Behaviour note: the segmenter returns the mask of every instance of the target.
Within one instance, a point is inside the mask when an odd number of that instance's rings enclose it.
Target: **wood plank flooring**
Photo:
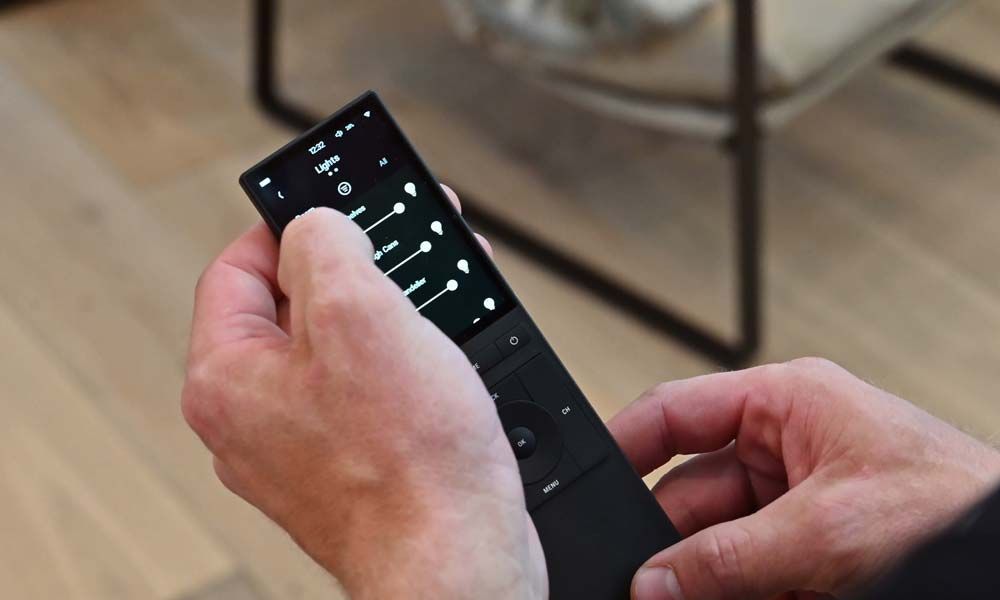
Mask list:
[[[286,536],[215,483],[208,457],[179,417],[178,400],[193,284],[204,263],[256,218],[235,184],[237,174],[291,136],[256,112],[247,95],[248,3],[235,0],[50,0],[0,10],[0,274],[0,403],[6,413],[0,431],[0,579],[15,598],[312,599],[339,597],[337,584],[300,554]],[[986,439],[1000,433],[1000,278],[996,275],[1000,254],[1000,113],[883,66],[874,66],[772,137],[767,150],[767,340],[759,362],[822,354]],[[436,172],[516,220],[711,326],[732,331],[728,169],[716,149],[703,143],[635,128],[566,104],[453,40],[438,9],[384,0],[350,3],[293,0],[285,17],[287,82],[292,93],[320,111],[330,111],[368,87],[378,88]],[[656,381],[708,372],[717,368],[553,278],[499,245],[500,264],[597,408],[607,417]],[[963,6],[928,34],[927,40],[1000,75],[1000,9],[982,0]]]

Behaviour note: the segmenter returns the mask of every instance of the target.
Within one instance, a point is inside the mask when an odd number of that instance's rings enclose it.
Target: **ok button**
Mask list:
[[[519,460],[523,460],[529,458],[534,454],[537,445],[536,438],[533,432],[526,427],[520,426],[510,430],[507,434],[508,438],[512,446],[515,456]]]
[[[546,410],[537,404],[523,401],[514,401],[502,404],[498,410],[500,420],[514,451],[523,483],[527,485],[540,481],[557,466],[562,454],[563,442],[558,428],[554,420]]]

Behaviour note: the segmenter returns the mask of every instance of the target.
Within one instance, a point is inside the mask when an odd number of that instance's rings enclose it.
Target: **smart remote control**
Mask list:
[[[628,599],[631,579],[638,567],[652,555],[679,540],[679,535],[649,490],[640,479],[533,321],[375,93],[370,91],[241,175],[240,184],[277,237],[289,222],[311,208],[325,205],[347,214],[373,240],[375,263],[397,284],[418,310],[461,346],[488,389],[518,461],[526,502],[545,551],[552,599]]]

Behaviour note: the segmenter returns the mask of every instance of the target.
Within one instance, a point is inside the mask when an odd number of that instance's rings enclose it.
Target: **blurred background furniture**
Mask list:
[[[178,408],[195,281],[206,264],[259,218],[236,183],[236,175],[289,140],[290,130],[249,103],[248,37],[253,15],[245,0],[26,0],[0,9],[0,178],[3,182],[0,269],[0,335],[3,345],[0,439],[0,574],[4,599],[347,600],[283,532],[219,484],[206,451],[184,422]],[[1000,432],[996,371],[1000,360],[1000,201],[1000,111],[878,60],[766,140],[767,334],[754,361],[779,362],[806,355],[823,356],[989,442]],[[365,86],[378,88],[440,175],[480,194],[479,202],[546,240],[706,325],[730,331],[729,165],[709,143],[631,125],[578,107],[458,41],[442,8],[434,2],[294,0],[282,3],[281,70],[285,93],[317,112],[333,109]],[[695,377],[715,366],[498,243],[497,260],[605,421],[656,382]],[[1000,77],[1000,1],[967,0],[916,39]]]
[[[859,69],[888,55],[890,64],[924,75],[989,103],[1000,106],[1000,86],[984,74],[949,59],[905,43],[954,4],[955,0],[669,0],[444,0],[453,13],[459,34],[564,96],[599,111],[649,127],[717,139],[733,162],[733,219],[735,236],[737,337],[731,340],[640,294],[615,279],[502,218],[476,201],[480,190],[461,190],[467,218],[476,226],[556,274],[721,365],[731,367],[745,363],[759,346],[761,335],[761,144],[764,131],[781,125],[836,88]],[[279,0],[255,0],[254,68],[256,97],[267,113],[296,129],[306,129],[320,119],[285,98],[277,80]]]

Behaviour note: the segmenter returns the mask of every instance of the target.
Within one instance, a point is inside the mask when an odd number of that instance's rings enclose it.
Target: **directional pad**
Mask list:
[[[546,410],[537,404],[526,402],[511,402],[502,405],[499,410],[501,422],[517,458],[522,480],[525,485],[537,482],[549,474],[558,463],[562,454],[562,439],[555,422]]]

